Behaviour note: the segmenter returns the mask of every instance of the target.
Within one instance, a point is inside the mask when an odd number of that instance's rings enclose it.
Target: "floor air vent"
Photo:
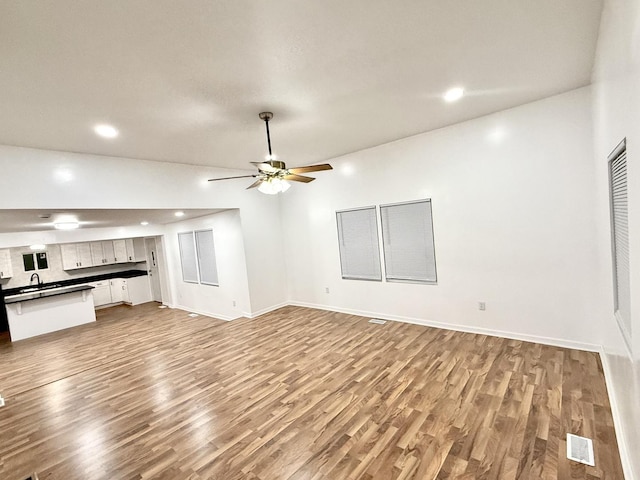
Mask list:
[[[591,466],[595,466],[594,458],[593,443],[591,439],[570,434],[567,434],[567,458],[571,460]]]
[[[369,323],[377,324],[381,324],[381,325],[386,323],[386,321],[385,320],[377,319],[371,319],[370,318]]]
[[[188,316],[193,318],[194,317],[198,317],[199,315],[200,314],[193,313],[189,313]]]

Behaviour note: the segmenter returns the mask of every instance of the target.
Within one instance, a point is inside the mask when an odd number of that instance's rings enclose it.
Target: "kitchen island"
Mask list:
[[[92,291],[93,287],[87,285],[43,289],[35,289],[34,291],[5,296],[5,302],[7,313],[11,340],[15,341],[96,321]]]

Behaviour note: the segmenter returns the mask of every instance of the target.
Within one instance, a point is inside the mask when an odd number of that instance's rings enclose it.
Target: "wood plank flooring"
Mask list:
[[[0,390],[8,405],[0,410],[0,479],[19,480],[36,471],[40,480],[133,479],[199,480],[204,479],[316,480],[325,479],[623,479],[602,367],[597,354],[504,339],[391,322],[384,325],[369,324],[366,318],[289,306],[253,320],[222,321],[147,304],[133,308],[122,306],[98,311],[98,323],[0,346]],[[566,460],[566,432],[594,438],[596,468]]]

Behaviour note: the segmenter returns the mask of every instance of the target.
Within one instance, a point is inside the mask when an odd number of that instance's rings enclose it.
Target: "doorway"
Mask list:
[[[160,279],[159,260],[158,250],[155,238],[145,238],[145,244],[147,259],[147,268],[149,277],[152,300],[158,302],[163,302]]]

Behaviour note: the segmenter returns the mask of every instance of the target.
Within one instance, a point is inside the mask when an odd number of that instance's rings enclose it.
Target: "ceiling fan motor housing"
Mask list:
[[[267,162],[264,163],[267,163],[273,167],[280,170],[285,170],[286,168],[285,163],[281,161],[271,160]]]

